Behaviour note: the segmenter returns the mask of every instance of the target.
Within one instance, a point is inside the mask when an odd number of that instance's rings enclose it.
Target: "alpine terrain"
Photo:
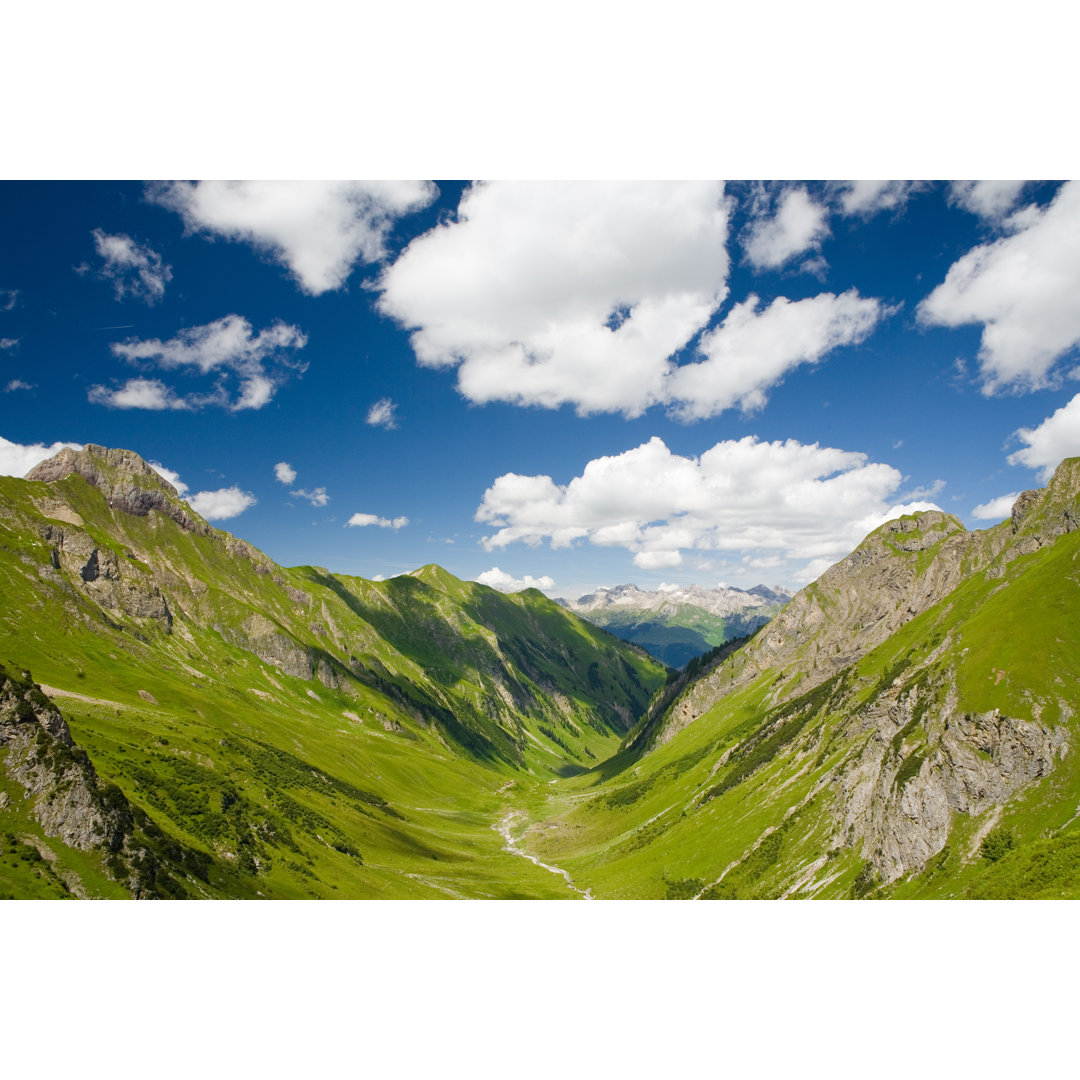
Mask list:
[[[683,667],[692,659],[735,638],[749,635],[769,621],[790,600],[792,593],[780,586],[770,587],[759,585],[747,590],[724,586],[708,589],[695,585],[684,587],[663,587],[655,591],[644,591],[631,583],[610,588],[601,588],[574,601],[559,601],[580,616],[645,649],[652,655],[671,667]]]
[[[533,589],[507,596],[431,565],[381,583],[310,567],[284,568],[244,541],[210,526],[136,453],[92,446],[61,452],[20,479],[0,477],[0,897],[503,897],[507,898],[1052,897],[1080,895],[1080,645],[1080,458],[1063,461],[1046,489],[1022,493],[1005,523],[971,533],[955,517],[933,510],[885,523],[764,625],[735,640],[702,638],[718,647],[677,673]],[[759,586],[715,618],[765,617],[788,598]],[[624,586],[576,607],[662,612],[645,593]]]

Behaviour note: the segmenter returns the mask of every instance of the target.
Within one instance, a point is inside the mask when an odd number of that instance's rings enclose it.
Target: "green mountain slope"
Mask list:
[[[164,873],[185,895],[284,896],[562,895],[549,873],[504,850],[498,830],[509,775],[540,780],[586,768],[615,749],[664,677],[660,665],[533,592],[510,597],[431,567],[379,584],[311,568],[284,569],[243,541],[207,526],[137,455],[90,446],[79,452],[65,451],[23,480],[0,477],[0,648],[12,700],[31,692],[62,706],[75,748],[86,754],[102,784],[110,785],[165,838]],[[31,812],[13,788],[0,816],[7,833],[0,862],[38,835],[49,791],[37,792]],[[105,850],[78,857],[84,891],[108,892],[100,879],[122,880]],[[14,744],[1,741],[6,783],[11,780]],[[26,894],[13,878],[11,894]]]
[[[1063,462],[1047,491],[1022,495],[1010,521],[984,532],[966,533],[956,520],[937,513],[902,519],[879,528],[848,558],[795,598],[784,613],[743,648],[714,667],[633,733],[621,755],[598,772],[572,780],[533,810],[545,823],[529,837],[540,857],[558,861],[600,895],[723,898],[797,896],[1076,896],[1080,887],[1080,762],[1076,711],[1080,696],[1080,459]]]

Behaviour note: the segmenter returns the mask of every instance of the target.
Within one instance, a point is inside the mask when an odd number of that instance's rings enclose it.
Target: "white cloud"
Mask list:
[[[202,374],[219,373],[218,381],[212,391],[178,395],[158,379],[134,378],[118,388],[92,387],[89,398],[91,402],[122,408],[166,409],[199,408],[209,405],[228,407],[232,411],[263,408],[292,371],[303,370],[304,365],[289,355],[307,345],[307,338],[297,327],[278,321],[255,335],[248,320],[233,313],[208,324],[184,329],[172,339],[129,340],[111,345],[113,354],[131,362],[148,362],[167,370],[189,368]],[[235,376],[240,394],[232,400],[227,384],[227,376]]]
[[[556,582],[549,576],[545,575],[539,578],[535,578],[531,575],[527,574],[521,579],[514,578],[511,574],[505,572],[496,566],[478,575],[475,580],[480,583],[507,593],[515,593],[531,588],[548,591],[554,588]]]
[[[288,463],[283,461],[275,464],[274,469],[277,481],[286,485],[290,485],[296,481],[297,473]]]
[[[319,487],[310,492],[302,489],[289,492],[292,496],[307,499],[314,507],[323,507],[331,500],[326,491],[325,487]]]
[[[99,272],[100,276],[112,282],[117,300],[121,300],[127,294],[153,304],[164,296],[166,284],[172,279],[172,268],[164,263],[162,257],[148,246],[139,244],[129,236],[123,234],[109,235],[99,228],[92,231],[97,253],[105,262]]]
[[[891,180],[849,180],[833,185],[840,198],[841,213],[845,216],[856,216],[868,218],[884,210],[896,210],[903,206],[907,201],[922,185],[917,182]]]
[[[134,378],[127,381],[118,387],[110,388],[100,385],[94,385],[89,388],[88,399],[91,403],[104,405],[112,408],[158,410],[185,409],[189,406],[185,399],[178,397],[166,384],[156,379]]]
[[[824,354],[840,346],[858,343],[866,338],[886,312],[878,300],[863,298],[853,289],[838,296],[828,293],[794,302],[780,296],[761,312],[755,294],[733,307],[720,326],[701,337],[699,350],[706,360],[677,368],[668,381],[667,395],[678,404],[674,410],[685,419],[707,418],[737,405],[746,413],[759,409],[767,402],[767,391],[781,381],[785,374],[799,365],[817,363]]]
[[[50,445],[40,444],[17,444],[0,436],[0,475],[14,476],[21,478],[39,463],[52,457],[64,448],[82,450],[82,444],[71,442],[55,442]]]
[[[180,498],[185,500],[191,508],[208,520],[220,520],[236,517],[248,508],[256,504],[257,500],[253,494],[243,491],[237,486],[211,491],[202,491],[189,495],[189,485],[182,481],[178,473],[156,461],[149,461],[150,466],[175,488]]]
[[[346,523],[346,527],[354,527],[375,526],[397,530],[409,524],[409,519],[403,516],[390,519],[380,517],[376,515],[363,513],[354,513]]]
[[[979,355],[984,395],[1006,391],[1025,392],[1055,385],[1058,380],[1053,364],[1080,343],[1080,305],[1076,301],[1080,278],[1080,182],[1064,183],[1051,204],[1043,210],[1034,205],[1018,212],[1006,223],[1013,234],[973,248],[951,266],[944,281],[919,305],[918,314],[922,324],[954,327],[974,323],[984,324]]]
[[[1022,465],[1038,470],[1042,482],[1048,482],[1061,460],[1067,457],[1080,456],[1080,394],[1078,394],[1033,429],[1021,428],[1014,435],[1027,445],[1010,455],[1007,460],[1012,465]]]
[[[181,498],[184,498],[189,489],[188,485],[181,480],[178,473],[156,461],[149,461],[148,463],[154,470],[174,487]]]
[[[1018,496],[1019,492],[1013,492],[1008,494],[1000,496],[985,503],[975,506],[971,512],[972,517],[979,520],[987,520],[1000,521],[1010,516],[1013,504]]]
[[[208,520],[221,520],[236,517],[251,506],[255,505],[257,500],[251,493],[242,491],[238,486],[211,491],[198,492],[186,500],[192,509]]]
[[[383,427],[389,431],[398,427],[395,415],[396,405],[390,398],[382,398],[371,406],[367,414],[366,423],[372,426]]]
[[[953,182],[950,187],[950,199],[958,205],[992,223],[999,223],[1017,202],[1027,181],[1009,180],[969,180]]]
[[[9,311],[14,309],[18,305],[19,290],[0,289],[0,311]]]
[[[827,222],[828,210],[824,205],[815,201],[804,187],[788,187],[780,195],[775,213],[770,218],[762,214],[755,216],[743,241],[743,248],[752,266],[757,270],[778,268],[803,252],[819,249],[821,242],[830,234]]]
[[[852,549],[870,531],[891,517],[937,506],[921,500],[898,506],[890,503],[903,478],[894,467],[868,461],[865,454],[795,442],[761,442],[750,436],[718,443],[698,458],[677,456],[658,438],[619,455],[594,459],[567,485],[557,485],[549,476],[500,475],[485,493],[475,518],[498,529],[481,543],[490,552],[516,542],[562,548],[586,539],[593,545],[625,548],[642,570],[680,566],[683,550],[741,552],[754,559],[778,558],[792,577],[807,580]]]
[[[19,379],[13,379],[8,382],[5,387],[5,392],[8,393],[23,390],[31,390],[36,388],[36,384],[31,384]]]
[[[0,338],[0,349],[5,350],[14,350],[18,345],[20,339],[14,338]]]
[[[463,197],[455,219],[417,238],[381,277],[379,310],[412,331],[411,342],[421,365],[458,368],[458,389],[474,403],[500,401],[553,408],[572,403],[580,414],[618,410],[632,417],[665,398],[664,379],[670,368],[669,358],[705,326],[727,295],[728,202],[719,183],[506,183],[474,184]]]
[[[149,199],[181,214],[188,229],[248,243],[289,270],[303,291],[313,296],[343,287],[357,260],[374,263],[386,256],[386,239],[397,218],[428,206],[439,194],[433,183],[412,181],[179,181],[149,186]]]

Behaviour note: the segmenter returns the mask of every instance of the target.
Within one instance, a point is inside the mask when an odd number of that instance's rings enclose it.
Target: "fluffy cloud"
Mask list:
[[[719,183],[493,183],[473,185],[463,197],[455,219],[417,238],[380,278],[379,309],[409,330],[418,362],[430,367],[458,367],[458,389],[473,402],[501,401],[554,408],[570,402],[580,414],[617,410],[634,417],[663,398],[670,357],[704,327],[727,295],[728,202]]]
[[[476,581],[507,593],[514,593],[533,588],[548,592],[555,587],[555,581],[548,575],[537,578],[527,574],[519,580],[496,566],[478,575]]]
[[[1057,466],[1063,458],[1080,455],[1080,394],[1078,394],[1033,429],[1021,428],[1014,435],[1027,445],[1009,456],[1007,460],[1012,465],[1022,465],[1039,470],[1040,480],[1045,483],[1051,478]]]
[[[20,339],[12,338],[0,338],[0,349],[7,351],[16,349]]]
[[[676,405],[674,411],[686,420],[711,417],[738,404],[745,413],[760,409],[767,401],[767,391],[796,366],[817,363],[824,354],[840,346],[864,341],[885,312],[878,300],[862,298],[854,289],[838,296],[828,293],[796,302],[780,297],[761,312],[757,295],[733,307],[721,325],[701,338],[699,350],[706,360],[677,368],[668,379],[667,394]]]
[[[242,491],[238,486],[231,487],[212,491],[198,492],[187,500],[192,509],[208,520],[221,520],[236,517],[258,501],[251,493]]]
[[[31,390],[35,388],[37,384],[31,384],[19,379],[13,379],[8,382],[4,388],[6,393],[22,390]]]
[[[291,491],[290,495],[308,500],[314,507],[323,507],[330,501],[330,497],[327,493],[325,487],[319,487],[310,492],[302,489]]]
[[[984,324],[979,355],[984,395],[1007,391],[1023,392],[1053,386],[1057,381],[1054,363],[1080,343],[1080,304],[1076,303],[1077,283],[1080,279],[1080,182],[1067,182],[1045,210],[1033,205],[1014,214],[1006,224],[1012,234],[974,248],[952,265],[944,281],[919,306],[918,313],[922,324],[954,327],[969,324]]]
[[[956,204],[988,221],[995,223],[1000,222],[1016,203],[1026,182],[1011,180],[971,180],[954,182],[950,188],[950,199]]]
[[[917,182],[908,181],[860,180],[849,180],[833,185],[833,189],[839,197],[841,213],[845,216],[858,216],[866,219],[884,210],[897,210],[905,204],[910,196],[922,186]]]
[[[188,230],[219,235],[247,243],[288,269],[303,291],[314,296],[343,286],[358,259],[370,263],[384,258],[386,238],[397,218],[428,206],[439,194],[432,183],[411,181],[212,181],[190,182],[179,181],[149,186],[149,199],[181,214]]]
[[[178,473],[171,469],[156,461],[149,461],[148,463],[154,470],[174,487],[181,498],[184,498],[189,490],[188,485],[181,480]]]
[[[156,461],[149,461],[150,466],[174,487],[181,498],[186,500],[190,507],[209,521],[226,519],[236,517],[251,506],[255,505],[257,501],[254,495],[235,486],[214,491],[204,491],[189,495],[189,486],[182,481],[178,473]]]
[[[1014,492],[992,499],[986,503],[975,506],[971,512],[972,517],[979,520],[987,520],[1000,521],[1010,516],[1013,504],[1018,496],[1019,492]]]
[[[104,405],[111,408],[156,410],[185,409],[191,407],[186,400],[176,395],[166,384],[156,379],[135,378],[126,381],[118,387],[111,388],[100,385],[92,385],[88,392],[88,399],[91,403]]]
[[[296,481],[297,473],[288,463],[283,461],[275,464],[274,468],[276,481],[286,485],[290,485]]]
[[[481,542],[489,552],[519,541],[535,547],[546,541],[556,549],[584,539],[597,546],[620,547],[634,553],[634,564],[645,570],[680,566],[685,550],[745,553],[747,559],[771,559],[767,566],[787,566],[793,576],[808,580],[845,554],[876,526],[897,515],[937,507],[923,500],[897,506],[890,501],[903,479],[899,471],[885,464],[869,463],[865,454],[789,441],[761,442],[752,436],[718,443],[698,458],[674,455],[659,437],[622,454],[593,460],[568,485],[558,485],[548,476],[501,475],[485,493],[475,518],[498,529]]]
[[[366,424],[390,430],[397,428],[397,421],[395,416],[396,404],[389,398],[382,398],[371,406],[367,415]]]
[[[17,444],[0,436],[0,475],[15,476],[21,478],[39,463],[50,458],[65,448],[81,450],[82,444],[70,442],[55,442],[50,445],[40,444]]]
[[[147,362],[167,370],[190,368],[202,374],[218,373],[217,383],[212,391],[179,395],[158,379],[134,378],[119,387],[92,386],[89,392],[90,402],[118,408],[169,409],[196,409],[209,405],[228,407],[232,411],[263,408],[292,371],[304,368],[291,354],[307,345],[307,338],[297,327],[278,321],[255,335],[249,321],[239,315],[231,314],[208,324],[184,329],[173,339],[129,340],[111,345],[114,355],[132,362]],[[230,375],[236,379],[239,393],[233,398],[227,384]]]
[[[364,513],[354,513],[346,523],[346,527],[356,527],[375,526],[397,530],[409,524],[409,519],[403,516],[392,519],[383,518],[376,515]]]
[[[117,300],[121,300],[127,294],[153,304],[164,296],[166,284],[172,279],[172,268],[164,263],[162,257],[148,246],[139,244],[129,236],[123,234],[109,235],[99,228],[92,231],[97,253],[104,261],[99,275],[112,283]]]
[[[819,249],[821,242],[830,234],[827,222],[828,211],[824,205],[815,201],[803,187],[788,187],[780,194],[775,212],[771,217],[763,214],[756,214],[743,241],[743,248],[750,263],[756,270],[776,269],[804,252]]]

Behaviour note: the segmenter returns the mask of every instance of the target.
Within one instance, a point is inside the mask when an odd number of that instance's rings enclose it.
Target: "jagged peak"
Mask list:
[[[175,487],[134,451],[87,444],[80,450],[63,449],[52,457],[38,464],[26,474],[26,481],[56,483],[76,473],[91,486],[100,491],[111,507],[136,516],[144,516],[151,510],[156,510],[171,518],[187,531],[210,532],[210,526],[181,499]]]
[[[38,464],[26,474],[26,479],[34,481],[54,482],[77,472],[94,486],[100,486],[101,479],[114,479],[121,476],[144,479],[162,488],[175,499],[179,497],[177,490],[139,455],[132,450],[108,448],[94,444],[86,444],[80,451],[65,447],[52,457]]]

